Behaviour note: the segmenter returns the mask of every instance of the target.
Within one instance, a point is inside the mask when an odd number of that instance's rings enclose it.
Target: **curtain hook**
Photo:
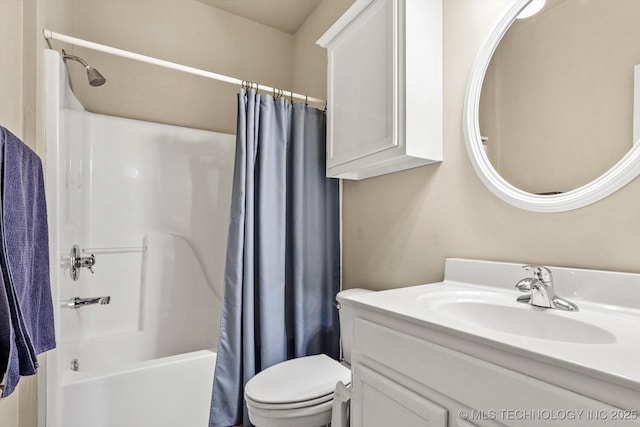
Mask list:
[[[258,93],[259,89],[259,83],[256,83],[256,93]]]
[[[308,105],[308,97],[309,96],[305,95],[305,107],[309,106]]]
[[[326,114],[327,110],[328,100],[325,100],[324,105],[324,111]]]

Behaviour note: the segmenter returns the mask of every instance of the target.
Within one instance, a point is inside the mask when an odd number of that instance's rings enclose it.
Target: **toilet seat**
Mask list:
[[[340,363],[323,354],[303,357],[286,361],[273,366],[261,372],[249,380],[245,387],[245,399],[257,404],[274,405],[300,404],[304,402],[308,402],[307,406],[326,401],[331,399],[337,382],[350,383],[351,373],[349,369]]]
[[[302,408],[306,407],[315,406],[324,403],[333,399],[333,392],[326,395],[320,396],[314,399],[300,401],[298,402],[289,402],[276,404],[272,403],[268,403],[256,402],[250,399],[245,396],[248,405],[250,405],[255,408],[274,410],[282,410]]]
[[[351,377],[350,369],[325,355],[321,354],[289,360],[273,366],[259,373],[247,382],[244,395],[252,424],[266,427],[273,426],[315,426],[329,424],[331,417],[334,390],[337,382],[350,383]]]

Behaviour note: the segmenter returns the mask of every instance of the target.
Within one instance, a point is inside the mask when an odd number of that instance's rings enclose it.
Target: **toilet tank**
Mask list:
[[[340,291],[336,296],[336,300],[338,304],[340,325],[340,332],[342,348],[342,360],[351,365],[351,352],[353,340],[353,310],[350,298],[367,293],[373,292],[374,291],[358,288],[357,288]]]

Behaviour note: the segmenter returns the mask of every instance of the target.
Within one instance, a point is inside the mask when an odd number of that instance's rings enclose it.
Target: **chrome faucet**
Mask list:
[[[78,245],[73,245],[68,259],[64,259],[64,266],[70,269],[71,278],[75,281],[79,280],[80,269],[86,268],[93,274],[93,267],[96,261],[95,257],[92,253],[90,256],[82,256],[80,249]]]
[[[109,304],[111,297],[109,296],[102,296],[104,297],[82,298],[76,297],[71,299],[67,301],[62,301],[62,306],[75,309],[78,309],[83,306],[99,304],[104,305]]]
[[[527,303],[537,307],[557,309],[568,311],[577,311],[578,307],[575,304],[560,297],[555,294],[552,275],[551,271],[547,267],[530,265],[524,265],[523,268],[528,271],[532,270],[534,276],[520,280],[515,286],[522,292],[528,292],[528,294],[517,297],[517,302]]]

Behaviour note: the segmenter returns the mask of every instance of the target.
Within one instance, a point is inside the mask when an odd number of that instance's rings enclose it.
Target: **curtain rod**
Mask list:
[[[47,29],[43,29],[44,38],[56,40],[77,46],[131,59],[172,69],[208,78],[246,87],[248,85],[254,85],[262,90],[270,92],[278,95],[300,99],[306,102],[325,103],[325,100],[311,97],[292,92],[231,77],[183,65],[163,60],[92,42],[62,34],[51,31]]]

